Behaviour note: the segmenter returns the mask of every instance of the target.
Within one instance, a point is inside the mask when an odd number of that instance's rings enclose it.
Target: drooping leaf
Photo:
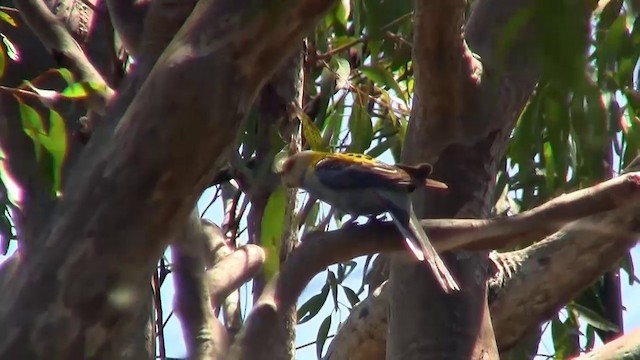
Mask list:
[[[355,97],[349,122],[349,127],[351,138],[351,143],[349,147],[349,152],[358,153],[362,153],[367,149],[368,149],[371,143],[373,135],[373,128],[371,120],[368,115],[366,108],[365,109],[366,103],[364,95],[358,93]]]
[[[2,78],[4,74],[5,70],[6,62],[6,55],[4,50],[5,49],[0,46],[0,78]]]
[[[568,306],[570,308],[578,313],[580,317],[584,319],[587,323],[596,328],[601,330],[617,332],[619,331],[618,327],[614,324],[606,319],[595,311],[587,307],[580,304],[574,302]]]
[[[42,151],[42,146],[39,141],[39,135],[46,135],[40,115],[34,108],[20,101],[19,102],[19,109],[23,130],[29,137],[33,141],[36,160],[40,159]]]
[[[47,135],[39,134],[39,141],[45,149],[51,156],[52,160],[52,168],[54,173],[52,174],[53,184],[52,193],[54,194],[60,190],[61,186],[61,172],[67,149],[67,133],[64,121],[60,114],[51,108],[49,111],[49,131]]]
[[[327,281],[330,287],[330,290],[333,298],[334,304],[334,309],[337,310],[338,308],[338,283],[335,275],[333,271],[329,270],[328,269],[327,276]]]
[[[302,128],[302,132],[305,140],[309,146],[311,150],[321,151],[325,151],[328,149],[323,140],[320,131],[304,111],[297,109],[296,114],[301,122]]]
[[[340,0],[336,5],[334,9],[334,15],[341,25],[346,28],[347,24],[351,11],[351,4],[350,0]]]
[[[61,93],[62,96],[69,99],[82,99],[87,97],[90,92],[95,92],[99,94],[103,94],[106,92],[107,88],[106,84],[90,81],[85,82],[77,82],[69,84]]]
[[[322,353],[324,345],[327,339],[331,323],[331,314],[329,314],[322,322],[319,328],[316,340],[316,352],[318,359],[322,358]]]
[[[321,292],[313,296],[302,305],[300,307],[297,311],[298,324],[302,324],[308,321],[312,318],[316,316],[326,301],[329,292],[329,288],[328,284],[325,284],[322,289]]]
[[[344,286],[342,287],[349,302],[352,307],[356,305],[360,302],[360,300],[357,294],[351,288]]]
[[[350,73],[351,69],[349,62],[345,59],[339,56],[335,56],[330,60],[331,67],[335,74],[336,78],[336,89],[344,89],[348,88],[349,78]]]
[[[628,283],[630,286],[635,284],[633,283],[640,283],[640,279],[635,275],[635,272],[633,258],[630,251],[624,255],[621,261],[621,267],[627,274],[629,278],[629,282]]]
[[[20,54],[17,48],[4,34],[0,33],[0,35],[5,46],[7,50],[6,54],[11,60],[15,61],[19,61],[20,59]]]
[[[56,73],[63,78],[67,85],[74,83],[75,79],[71,71],[66,68],[58,68],[54,70],[56,71]]]
[[[278,186],[270,195],[264,210],[263,216],[261,220],[260,233],[260,246],[265,250],[265,261],[263,265],[263,270],[265,278],[268,282],[279,270],[280,262],[280,256],[281,240],[284,232],[286,201],[286,192],[282,186]]]
[[[7,23],[13,27],[17,27],[17,23],[16,22],[9,14],[4,11],[1,11],[0,9],[0,20],[5,21],[3,22]]]
[[[389,70],[388,70],[379,64],[368,66],[362,66],[358,69],[368,78],[376,84],[394,90],[397,96],[401,97],[405,102],[407,101],[405,92],[403,92],[400,86],[395,79]]]

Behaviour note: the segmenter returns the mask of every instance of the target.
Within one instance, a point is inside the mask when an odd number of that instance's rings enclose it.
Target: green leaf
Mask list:
[[[327,149],[322,138],[320,131],[313,122],[306,114],[305,112],[298,108],[296,110],[296,114],[301,122],[302,128],[302,132],[305,140],[309,146],[311,150],[322,151],[326,151]]]
[[[336,5],[334,12],[335,18],[345,27],[347,26],[347,22],[350,15],[351,9],[351,4],[350,0],[340,0]]]
[[[62,96],[69,99],[82,99],[88,97],[88,92],[84,84],[80,82],[76,82],[68,85],[61,93]]]
[[[348,261],[348,262],[340,264],[338,265],[340,266],[337,278],[338,283],[342,283],[353,271],[357,265],[358,264],[354,261]]]
[[[4,11],[0,11],[0,20],[1,20],[7,23],[13,27],[17,27],[17,24],[13,18],[8,14]]]
[[[306,322],[317,315],[320,310],[326,301],[329,292],[329,288],[327,284],[324,285],[320,293],[313,296],[302,305],[300,307],[297,312],[298,324],[302,324]]]
[[[38,162],[42,155],[42,147],[39,141],[39,135],[44,135],[46,134],[44,130],[42,120],[38,112],[32,107],[20,101],[19,102],[19,109],[23,130],[32,140],[34,144],[34,148],[36,159]]]
[[[352,307],[356,305],[360,302],[360,300],[357,294],[351,288],[344,286],[342,287],[348,300]]]
[[[279,271],[280,261],[280,253],[281,241],[284,230],[286,202],[286,192],[282,186],[278,186],[271,194],[264,209],[264,214],[261,220],[260,235],[260,246],[265,250],[265,261],[263,265],[263,270],[265,278],[268,282]]]
[[[393,89],[397,96],[402,98],[406,103],[407,101],[406,94],[401,88],[389,70],[388,70],[379,64],[368,66],[363,66],[359,67],[360,71],[369,79],[379,86],[383,86],[388,88]]]
[[[71,71],[66,68],[58,68],[54,70],[63,78],[63,79],[67,84],[68,85],[73,84],[75,80],[73,75]]]
[[[62,96],[68,99],[82,99],[88,96],[90,92],[95,92],[99,94],[104,94],[107,88],[106,84],[97,82],[87,81],[89,82],[77,82],[69,84],[61,93]]]
[[[53,184],[52,193],[54,194],[60,190],[61,186],[61,178],[62,166],[65,158],[67,147],[67,133],[64,121],[60,114],[54,110],[50,108],[49,119],[49,132],[47,135],[39,134],[39,141],[51,156],[52,160],[53,175],[52,173]]]
[[[382,141],[368,151],[367,151],[366,155],[367,155],[373,158],[376,158],[391,148],[393,144],[397,141],[395,138],[389,138],[383,141]]]
[[[370,147],[373,135],[373,125],[364,106],[366,105],[364,96],[360,94],[354,94],[355,98],[349,122],[349,127],[351,138],[351,143],[349,147],[349,152],[356,153],[362,153]]]
[[[613,22],[606,33],[602,43],[598,50],[604,53],[605,56],[610,59],[615,59],[617,56],[621,46],[623,42],[624,37],[627,36],[627,31],[626,16],[620,16]]]
[[[332,98],[334,94],[335,78],[333,71],[327,68],[323,67],[321,72],[320,79],[320,87],[319,92],[315,100],[318,108],[316,118],[316,124],[319,129],[325,129],[328,118],[327,120],[327,110],[329,103]]]
[[[609,321],[595,311],[575,302],[567,306],[577,312],[581,318],[583,318],[587,323],[596,328],[602,330],[606,331],[619,332],[619,328],[613,323]]]
[[[333,297],[334,305],[334,309],[338,310],[338,283],[335,275],[332,270],[328,270],[328,272],[327,281],[330,286],[330,289]]]
[[[569,347],[568,343],[570,340],[570,334],[571,330],[568,324],[561,322],[557,316],[552,320],[551,325],[552,335],[555,352],[555,357],[561,359],[565,358],[569,353]]]
[[[330,62],[331,68],[334,72],[336,77],[336,89],[344,89],[348,88],[349,77],[351,70],[350,63],[344,58],[337,56],[332,57]]]
[[[11,60],[15,61],[19,61],[20,59],[19,51],[17,49],[13,44],[4,34],[0,33],[0,35],[5,46],[7,50],[6,54]]]
[[[319,328],[316,340],[316,352],[319,359],[322,357],[322,353],[324,345],[327,339],[331,323],[331,314],[324,319]]]
[[[0,47],[0,79],[4,75],[6,63],[6,55],[4,49],[5,48]]]
[[[622,0],[610,0],[604,7],[601,12],[599,18],[597,25],[598,30],[603,30],[609,28],[615,20],[619,17],[623,2]]]

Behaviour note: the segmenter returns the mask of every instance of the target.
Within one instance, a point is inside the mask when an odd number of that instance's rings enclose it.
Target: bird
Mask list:
[[[413,210],[410,194],[419,187],[423,186],[446,189],[446,184],[428,178],[432,171],[432,166],[427,163],[415,165],[397,164],[391,165],[362,154],[342,153],[333,153],[311,150],[305,150],[291,155],[276,166],[276,171],[285,187],[305,189],[310,195],[331,205],[342,212],[357,216],[366,216],[370,218],[387,212],[404,238],[411,252],[418,260],[427,262],[439,284],[446,293],[461,289],[430,242]]]

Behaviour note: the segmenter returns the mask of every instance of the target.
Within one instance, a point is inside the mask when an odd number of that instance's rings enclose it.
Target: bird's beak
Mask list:
[[[430,179],[427,179],[425,183],[425,184],[427,187],[443,189],[448,189],[448,187],[445,183]]]
[[[283,172],[283,166],[287,158],[286,157],[283,157],[279,158],[275,158],[273,163],[272,170],[274,173],[280,176]]]

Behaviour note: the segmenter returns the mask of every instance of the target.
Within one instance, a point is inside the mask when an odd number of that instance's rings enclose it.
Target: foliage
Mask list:
[[[596,12],[591,37],[583,37],[589,24],[581,24],[576,14],[584,11],[584,2],[575,0],[558,1],[540,0],[512,23],[513,33],[527,19],[534,18],[542,34],[538,44],[543,76],[517,123],[496,184],[496,196],[506,192],[517,210],[530,209],[562,193],[589,186],[612,176],[637,155],[640,148],[640,95],[638,91],[637,66],[640,53],[640,21],[631,7],[621,0],[612,0]],[[318,25],[314,34],[308,38],[303,107],[295,112],[301,123],[305,147],[334,151],[359,152],[388,161],[398,160],[406,130],[414,81],[411,59],[413,1],[342,0]],[[12,93],[18,102],[24,132],[33,141],[34,153],[45,179],[49,182],[52,196],[57,196],[64,181],[62,171],[69,142],[68,123],[55,108],[60,102],[83,100],[95,84],[77,82],[67,69],[53,69],[15,89],[2,89]],[[349,310],[359,302],[366,288],[365,279],[372,257],[368,257],[363,268],[354,260],[326,269],[323,285],[298,308],[298,324],[303,324],[318,316],[323,318],[316,335],[316,354],[320,357],[328,339],[341,309]],[[601,280],[565,306],[566,319],[559,315],[550,322],[557,357],[576,351],[575,335],[582,319],[586,324],[586,348],[593,346],[595,336],[616,328],[605,316]],[[271,254],[279,254],[283,234],[285,194],[279,186],[269,197],[260,224],[260,244]],[[245,241],[239,228],[249,205],[246,199],[239,207],[241,186],[219,185],[214,199],[225,212],[223,227],[232,242]],[[307,199],[297,210],[301,233],[341,225],[342,215],[311,199]],[[259,144],[265,133],[258,118],[247,118],[238,149],[243,165],[261,155]],[[4,183],[0,181],[0,238],[13,238],[10,217],[11,204]],[[4,44],[0,57],[0,76],[4,70],[8,59],[14,59],[19,52],[3,34]],[[56,89],[36,88],[42,77],[60,76],[66,85]],[[279,270],[278,256],[269,256],[264,269],[268,279]],[[279,153],[286,144],[270,139],[270,154]],[[632,258],[628,256],[620,266],[634,278]],[[0,20],[15,25],[8,13],[0,11]],[[358,273],[362,274],[356,291],[350,285]],[[332,306],[328,316],[321,311],[329,298]],[[514,34],[507,31],[502,40],[506,45]],[[240,169],[248,178],[256,175],[247,169]],[[340,294],[349,304],[341,302]]]

